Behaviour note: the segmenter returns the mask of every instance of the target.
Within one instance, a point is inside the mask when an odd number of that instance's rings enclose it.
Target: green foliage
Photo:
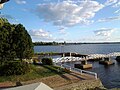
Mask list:
[[[8,23],[8,20],[4,18],[0,18],[0,26],[4,25],[4,23]]]
[[[53,62],[51,58],[43,58],[42,60],[42,64],[45,65],[53,65]]]
[[[17,57],[21,59],[22,60],[24,58],[28,58],[29,59],[33,54],[33,46],[31,38],[27,31],[28,30],[24,30],[26,29],[22,26],[24,25],[19,24],[17,25],[16,26],[14,31],[13,32],[13,36],[14,34],[13,38],[15,45],[15,49]]]
[[[59,43],[54,41],[52,42],[36,42],[32,43],[36,46],[43,45],[60,45],[65,43]]]
[[[34,65],[38,63],[38,60],[36,59],[34,59],[33,62]]]
[[[13,42],[12,37],[13,25],[12,27],[10,23],[4,23],[4,25],[0,27],[0,43],[1,41],[0,48],[0,57],[2,61],[8,60],[9,59],[10,60],[14,58],[15,56],[14,57],[15,53],[13,49]]]
[[[0,74],[1,76],[5,75],[3,76],[15,75],[19,75],[24,74],[30,72],[31,69],[29,64],[25,62],[13,61],[11,62],[7,62],[0,66]]]
[[[16,59],[14,58],[19,58],[21,60],[26,58],[27,59],[31,58],[33,54],[33,46],[31,38],[27,31],[23,25],[19,24],[18,25],[10,24],[6,19],[0,18],[0,24],[1,22],[0,27],[0,61],[1,63],[9,60],[10,61]]]

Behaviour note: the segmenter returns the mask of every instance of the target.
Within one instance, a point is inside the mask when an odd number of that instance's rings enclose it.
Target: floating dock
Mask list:
[[[105,57],[107,58],[103,58],[103,60],[99,61],[99,64],[108,65],[113,65],[115,63],[111,60],[110,59],[109,57]]]
[[[88,64],[87,61],[81,61],[81,63],[79,64],[74,64],[74,66],[75,68],[84,69],[92,68],[92,64]]]

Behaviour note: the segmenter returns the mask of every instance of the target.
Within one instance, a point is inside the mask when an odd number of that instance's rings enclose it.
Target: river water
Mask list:
[[[107,54],[115,52],[120,52],[120,44],[82,44],[78,45],[73,45],[57,46],[35,46],[34,49],[35,52],[76,52],[82,54]],[[88,62],[93,64],[93,68],[88,70],[91,71],[92,71],[97,73],[99,78],[100,78],[103,84],[106,88],[120,88],[120,62],[117,62],[115,59],[114,61],[115,57],[112,57],[114,62],[116,63],[113,65],[108,66],[100,65],[99,62],[96,61],[92,62]]]

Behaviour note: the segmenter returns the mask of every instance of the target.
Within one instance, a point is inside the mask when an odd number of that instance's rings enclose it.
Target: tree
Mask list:
[[[15,48],[17,57],[21,60],[24,58],[30,58],[33,54],[33,46],[32,41],[30,36],[25,28],[25,26],[24,28],[22,24],[19,24],[15,26],[15,30],[13,32],[13,38],[15,45],[16,43]]]
[[[4,18],[0,18],[0,26],[2,26],[6,23],[8,23],[8,20]]]
[[[18,25],[11,24],[5,19],[4,21],[3,17],[1,20],[0,18],[0,24],[1,22],[0,27],[0,60],[1,62],[10,60],[14,60],[15,58],[19,58],[21,60],[23,59],[32,57],[33,53],[33,46],[32,41],[30,36],[25,28],[22,24],[18,24]]]
[[[15,55],[14,57],[15,52],[13,51],[12,44],[13,43],[12,36],[12,28],[11,24],[7,22],[8,23],[4,23],[0,28],[0,43],[1,41],[0,48],[0,58],[5,61],[5,60],[9,60],[14,59]]]

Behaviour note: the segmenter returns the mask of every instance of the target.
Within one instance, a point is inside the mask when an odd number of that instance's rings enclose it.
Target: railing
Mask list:
[[[73,70],[81,73],[81,74],[84,73],[92,75],[94,75],[95,79],[99,78],[97,77],[97,73],[88,71],[75,68],[72,68]]]
[[[63,64],[56,64],[57,66],[61,66],[62,68],[66,68],[70,70],[70,71],[77,72],[81,74],[84,73],[92,75],[96,78],[94,79],[98,79],[97,74],[98,73],[88,71],[75,68],[72,68],[71,66]]]

